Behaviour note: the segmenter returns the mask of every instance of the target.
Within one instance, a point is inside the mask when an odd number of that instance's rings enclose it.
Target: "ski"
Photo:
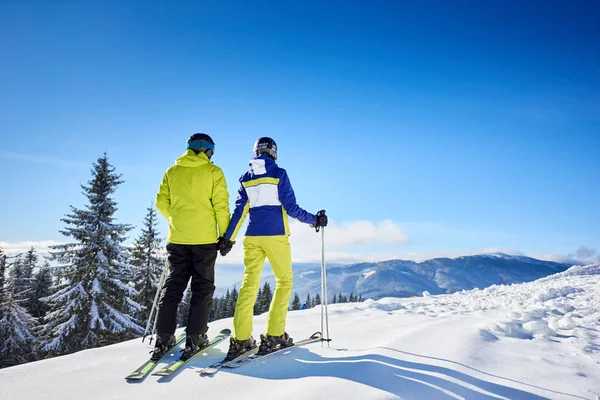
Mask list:
[[[257,353],[258,351],[258,346],[257,346],[241,354],[236,358],[232,360],[228,361],[224,360],[224,359],[214,363],[206,367],[199,370],[200,375],[213,375],[219,371],[223,366],[225,364],[229,362],[240,361],[244,359]]]
[[[181,333],[176,339],[176,343],[167,351],[163,355],[160,359],[156,361],[148,360],[137,369],[126,377],[124,378],[129,381],[139,381],[144,379],[164,357],[172,354],[172,350],[176,348],[185,341],[186,337],[185,333]]]
[[[292,346],[275,351],[265,355],[258,355],[259,346],[256,347],[242,354],[236,358],[229,361],[221,360],[199,371],[200,375],[214,375],[222,368],[237,368],[250,363],[258,359],[261,359],[270,355],[279,353],[283,350],[290,349],[294,347],[316,342],[322,339],[322,332],[318,332],[305,339],[297,342]]]
[[[207,343],[207,344],[186,360],[176,360],[159,370],[153,373],[152,375],[155,376],[167,377],[172,375],[178,370],[199,354],[200,354],[212,347],[225,340],[231,335],[231,329],[224,329]]]
[[[301,346],[316,342],[321,341],[323,336],[321,332],[315,332],[314,334],[307,338],[294,343],[294,345],[289,347],[282,348],[260,356],[257,352],[242,359],[235,359],[222,365],[222,368],[238,368],[245,365],[249,364],[257,360],[276,354],[282,353],[286,350],[293,349],[294,347]]]

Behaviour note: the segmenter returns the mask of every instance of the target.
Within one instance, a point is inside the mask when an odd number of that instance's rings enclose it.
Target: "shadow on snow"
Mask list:
[[[251,365],[233,369],[222,370],[221,373],[230,373],[266,379],[282,380],[309,377],[332,377],[349,380],[381,390],[405,398],[423,398],[432,399],[439,398],[496,399],[501,398],[534,400],[547,398],[528,391],[484,380],[450,368],[430,364],[413,362],[376,354],[371,354],[356,356],[328,358],[314,353],[306,348],[299,347],[289,350],[295,362],[289,362],[290,358],[279,358],[277,354],[265,362],[265,367],[260,366],[260,360]],[[585,399],[579,396],[553,391],[475,370],[480,373],[528,386],[580,399]],[[405,353],[426,358],[431,357]],[[453,361],[440,359],[449,362]]]

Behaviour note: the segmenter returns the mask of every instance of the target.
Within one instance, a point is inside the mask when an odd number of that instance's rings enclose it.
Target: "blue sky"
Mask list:
[[[318,2],[235,1],[155,2],[56,2],[31,0],[0,2],[0,136],[0,170],[4,187],[0,201],[0,242],[9,248],[25,241],[65,241],[58,231],[69,205],[82,206],[84,201],[79,185],[90,178],[90,164],[106,151],[125,181],[116,194],[119,221],[139,226],[157,191],[162,174],[184,150],[186,138],[196,132],[208,132],[216,142],[214,162],[225,170],[233,205],[238,178],[246,168],[253,143],[259,136],[272,136],[280,146],[280,165],[287,169],[301,206],[313,212],[325,208],[332,219],[331,233],[340,235],[336,250],[350,259],[455,254],[498,248],[535,255],[564,255],[581,247],[600,248],[600,29],[598,2],[442,1],[340,1]]]

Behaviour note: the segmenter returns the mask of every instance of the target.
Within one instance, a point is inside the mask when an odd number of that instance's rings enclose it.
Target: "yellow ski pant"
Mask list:
[[[268,258],[276,278],[276,286],[266,321],[266,335],[281,336],[284,332],[289,302],[292,290],[292,264],[290,243],[287,235],[276,236],[245,236],[244,241],[244,262],[245,266],[243,280],[240,287],[233,320],[234,329],[233,337],[238,340],[246,340],[251,336],[253,329],[253,314],[256,297],[259,288],[262,269],[266,258]]]

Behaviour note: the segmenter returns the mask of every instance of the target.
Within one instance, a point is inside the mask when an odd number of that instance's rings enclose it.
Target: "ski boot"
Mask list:
[[[258,353],[258,355],[265,355],[278,350],[285,348],[290,347],[294,345],[293,340],[285,331],[281,336],[275,336],[265,335],[261,334],[261,341]]]
[[[171,334],[160,334],[160,332],[157,336],[155,347],[153,351],[151,351],[151,361],[157,361],[169,350],[175,345],[176,341],[175,335]]]
[[[206,334],[188,334],[186,338],[186,342],[185,347],[182,351],[180,358],[180,360],[184,361],[188,359],[194,355],[203,347],[209,342],[208,338]]]
[[[256,348],[256,342],[252,336],[246,340],[237,340],[233,338],[230,338],[230,346],[227,354],[224,361],[230,361],[236,358],[243,353],[252,349]]]

